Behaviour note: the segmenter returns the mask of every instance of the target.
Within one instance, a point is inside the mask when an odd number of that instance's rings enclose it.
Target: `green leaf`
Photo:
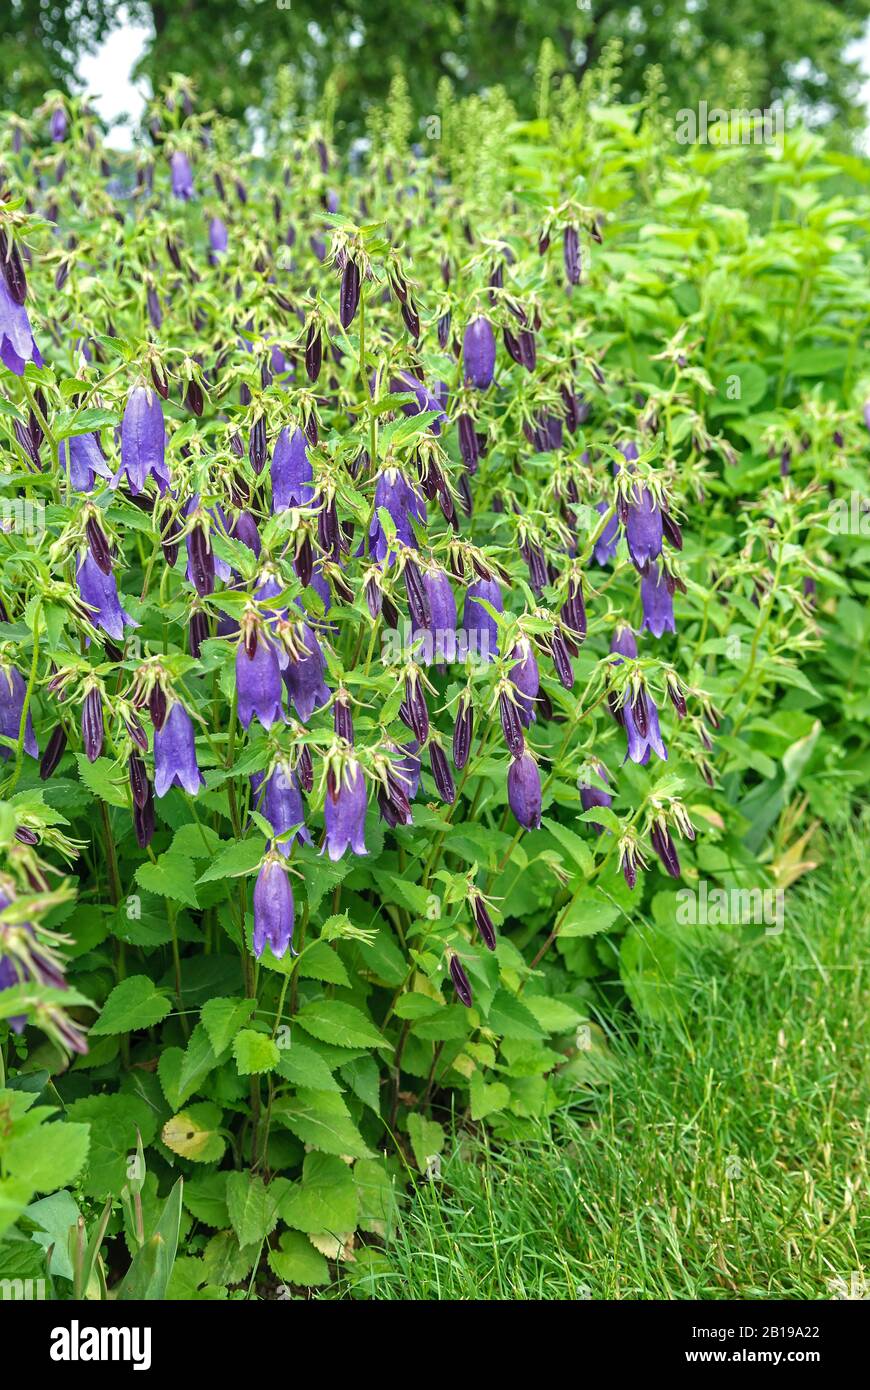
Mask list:
[[[299,975],[306,978],[311,978],[349,988],[351,983],[344,965],[336,951],[323,941],[316,941],[304,951],[299,963],[298,970]]]
[[[566,939],[592,935],[608,930],[623,917],[622,911],[617,904],[611,902],[595,889],[590,888],[582,891],[569,906],[559,929],[560,937]]]
[[[222,1117],[220,1108],[208,1102],[201,1102],[188,1107],[167,1121],[161,1133],[162,1142],[180,1156],[193,1162],[214,1163],[220,1161],[226,1148],[224,1137],[218,1132]]]
[[[223,843],[217,833],[210,827],[201,823],[188,823],[180,827],[174,835],[169,852],[174,855],[179,855],[190,859],[211,858],[219,849]]]
[[[281,1236],[278,1250],[270,1252],[268,1262],[274,1274],[285,1283],[307,1287],[324,1285],[330,1282],[329,1268],[326,1259],[314,1249],[305,1235],[296,1231],[285,1231]]]
[[[201,1012],[201,1020],[214,1050],[218,1054],[222,1053],[242,1026],[246,1023],[255,1009],[257,1002],[253,999],[239,999],[223,997],[217,997],[207,1001],[203,1006]]]
[[[367,1016],[353,1006],[339,1001],[322,999],[305,1006],[296,1016],[295,1022],[314,1037],[337,1046],[352,1047],[393,1047],[381,1034]]]
[[[594,871],[594,860],[589,848],[584,840],[571,830],[551,818],[543,817],[543,824],[558,843],[570,856],[579,869],[582,877],[587,880]]]
[[[228,1175],[226,1185],[226,1200],[230,1221],[241,1246],[259,1244],[271,1233],[277,1222],[280,1202],[288,1186],[285,1181],[279,1180],[267,1186],[260,1177],[246,1172],[233,1172]]]
[[[353,1175],[359,1202],[358,1228],[385,1239],[389,1238],[395,1217],[397,1204],[394,1189],[383,1159],[359,1160],[354,1164]]]
[[[280,1060],[280,1051],[273,1039],[266,1034],[249,1029],[245,1029],[238,1033],[233,1041],[232,1049],[240,1075],[261,1074],[276,1069]]]
[[[128,1164],[137,1151],[137,1131],[146,1146],[153,1140],[157,1126],[157,1116],[152,1106],[138,1096],[119,1092],[113,1094],[93,1095],[74,1102],[67,1110],[68,1119],[90,1124],[90,1146],[86,1167],[81,1180],[81,1189],[86,1196],[97,1197],[118,1196],[128,1181]]]
[[[443,1126],[437,1122],[428,1119],[415,1112],[408,1114],[408,1132],[415,1159],[421,1172],[426,1172],[431,1158],[440,1155],[444,1148],[446,1137]]]
[[[350,1168],[338,1157],[323,1153],[310,1153],[304,1160],[301,1182],[295,1183],[281,1202],[280,1213],[282,1219],[290,1227],[313,1234],[343,1235],[355,1230],[358,1213],[358,1196]]]
[[[485,1083],[479,1071],[475,1071],[472,1075],[470,1083],[471,1116],[474,1121],[483,1120],[488,1115],[505,1109],[510,1102],[511,1094],[508,1086],[501,1082]]]
[[[158,1065],[158,1073],[168,1104],[177,1111],[200,1087],[203,1080],[217,1066],[218,1060],[207,1034],[204,1024],[200,1022],[193,1030],[186,1049],[171,1048],[163,1050]]]
[[[349,1061],[341,1067],[340,1073],[356,1096],[376,1114],[380,1115],[380,1071],[377,1061],[372,1056],[365,1056]]]
[[[280,1058],[277,1068],[278,1074],[295,1085],[308,1089],[340,1092],[341,1088],[333,1076],[332,1072],[326,1062],[316,1051],[294,1040],[290,1046],[279,1048]]]
[[[136,879],[142,888],[160,897],[168,898],[189,907],[198,908],[199,904],[194,884],[195,871],[193,861],[170,850],[160,855],[155,864],[147,861],[139,865],[136,872]]]
[[[249,874],[256,868],[266,851],[266,840],[260,836],[252,836],[247,839],[230,843],[216,858],[196,882],[200,884]]]
[[[487,1016],[487,1026],[503,1037],[513,1039],[537,1040],[545,1035],[535,1017],[523,1003],[504,989],[499,989],[494,997]]]
[[[146,976],[138,975],[125,979],[112,990],[98,1018],[91,1027],[90,1032],[94,1035],[112,1035],[148,1028],[160,1021],[170,1012],[171,1004],[165,995],[161,994],[152,980]]]
[[[284,1125],[304,1143],[329,1154],[368,1158],[373,1157],[353,1121],[341,1096],[331,1091],[308,1090],[300,1088],[294,1097],[283,1097],[273,1103],[273,1119]]]
[[[2,1161],[4,1176],[26,1182],[32,1192],[47,1192],[70,1185],[80,1172],[88,1155],[90,1132],[87,1124],[58,1121],[52,1123],[45,1123],[13,1135],[4,1148]]]
[[[129,804],[128,793],[123,775],[110,759],[100,757],[91,764],[84,753],[76,753],[76,758],[80,779],[91,792],[111,806],[128,809]]]
[[[183,1194],[184,1204],[194,1217],[205,1224],[217,1229],[225,1229],[230,1223],[226,1192],[228,1173],[223,1171],[199,1175],[186,1181]]]

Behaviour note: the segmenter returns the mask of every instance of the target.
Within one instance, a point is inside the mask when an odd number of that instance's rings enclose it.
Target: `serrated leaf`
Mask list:
[[[287,1230],[280,1236],[279,1249],[270,1252],[268,1262],[274,1274],[285,1283],[307,1287],[325,1285],[331,1281],[327,1261],[315,1250],[306,1236],[302,1232]]]
[[[294,1040],[290,1046],[279,1048],[280,1058],[277,1068],[278,1074],[295,1085],[308,1089],[340,1092],[341,1088],[333,1076],[331,1071],[325,1060],[311,1048]]]
[[[206,1173],[188,1180],[185,1184],[183,1196],[185,1206],[198,1221],[217,1229],[224,1229],[230,1222],[226,1196],[227,1172],[220,1171],[213,1173]]]
[[[294,1097],[283,1097],[273,1103],[273,1119],[285,1126],[302,1141],[328,1154],[367,1158],[373,1157],[352,1119],[342,1097],[334,1092],[299,1089]]]
[[[280,1059],[280,1051],[273,1039],[266,1034],[250,1029],[245,1029],[236,1034],[232,1046],[233,1053],[240,1075],[261,1074],[275,1069]]]
[[[267,1186],[260,1177],[246,1172],[233,1172],[228,1175],[226,1186],[226,1202],[231,1224],[238,1238],[240,1246],[259,1244],[274,1229],[278,1218],[279,1205],[288,1185],[284,1182]]]
[[[111,806],[127,809],[129,804],[127,791],[123,774],[110,759],[101,757],[90,763],[84,753],[77,753],[76,758],[80,779],[91,792]]]
[[[280,1204],[280,1216],[289,1227],[312,1234],[325,1233],[335,1235],[355,1228],[358,1214],[358,1197],[350,1168],[339,1157],[324,1153],[310,1153],[304,1160],[301,1181],[293,1184]]]
[[[197,880],[198,884],[240,876],[250,873],[258,865],[266,850],[266,841],[258,836],[252,836],[246,839],[228,844]]]
[[[139,865],[136,871],[136,880],[146,891],[193,908],[198,908],[199,904],[194,884],[195,870],[193,861],[170,850],[160,855],[154,863],[147,861]]]
[[[582,838],[566,827],[551,818],[543,817],[543,824],[552,836],[569,855],[571,859],[578,868],[582,877],[588,879],[594,871],[594,859],[587,844]]]
[[[201,1012],[201,1020],[214,1050],[218,1054],[222,1053],[242,1026],[247,1022],[256,1007],[256,1001],[252,999],[241,999],[217,997],[207,1001],[203,1006]]]
[[[544,1033],[533,1014],[520,1000],[503,989],[499,989],[493,999],[487,1017],[487,1026],[502,1037],[523,1040],[537,1040],[543,1037]]]
[[[381,1034],[367,1016],[353,1006],[339,1001],[322,999],[305,1006],[296,1016],[295,1022],[314,1037],[337,1046],[352,1047],[393,1047]]]
[[[303,953],[297,970],[300,976],[338,985],[347,988],[352,986],[344,965],[336,951],[323,941],[316,941]]]
[[[470,1084],[471,1116],[473,1120],[480,1121],[490,1114],[504,1110],[510,1102],[511,1096],[509,1088],[503,1082],[485,1083],[479,1071],[475,1071],[472,1075]]]
[[[110,1035],[130,1032],[150,1027],[160,1021],[170,1012],[171,1003],[157,988],[153,981],[146,976],[139,975],[126,978],[112,990],[99,1016],[90,1029],[91,1035]]]

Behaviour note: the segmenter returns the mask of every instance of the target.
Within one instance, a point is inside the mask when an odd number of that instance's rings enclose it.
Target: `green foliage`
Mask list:
[[[485,1126],[508,1157],[577,1095],[613,1078],[615,1024],[677,1039],[702,1076],[693,963],[709,948],[723,973],[777,947],[763,920],[686,922],[684,890],[787,892],[819,859],[818,819],[833,821],[868,777],[867,546],[860,500],[866,487],[869,167],[796,128],[777,146],[678,146],[670,139],[654,74],[639,107],[620,103],[617,46],[583,83],[558,79],[558,52],[541,57],[535,119],[522,121],[505,89],[461,101],[444,88],[443,134],[422,159],[410,152],[409,81],[396,80],[365,167],[340,164],[330,136],[339,92],[328,90],[318,122],[289,136],[277,120],[255,158],[233,125],[185,113],[179,82],[160,106],[160,140],[113,166],[123,197],[106,184],[78,107],[63,152],[3,149],[13,193],[1,211],[6,236],[33,249],[28,309],[47,364],[2,372],[3,500],[44,506],[44,524],[2,531],[0,662],[21,675],[21,707],[6,699],[0,816],[3,975],[0,1212],[6,1246],[47,1248],[58,1295],[174,1299],[291,1296],[341,1280],[360,1295],[379,1286],[407,1184],[453,1163],[448,1114]],[[264,573],[291,615],[304,610],[323,646],[328,691],[347,693],[368,801],[364,854],[321,855],[325,801],[352,754],[334,734],[334,704],[264,726],[239,722],[237,624],[271,642]],[[406,650],[392,657],[383,613],[372,615],[366,582],[376,583],[405,621],[409,555],[452,574],[458,593],[483,572],[504,581],[495,660],[424,665]],[[122,461],[116,436],[133,385],[167,381],[167,487],[73,489],[57,442],[94,430],[113,473]],[[666,547],[677,631],[651,634],[624,536],[604,564],[593,559],[605,521],[629,507],[637,481],[683,529]],[[149,727],[144,776],[153,781],[154,682],[190,711],[201,789],[170,788],[153,800],[153,834],[133,830],[135,716]],[[521,640],[540,660],[543,697],[522,737],[542,768],[543,826],[526,834],[514,823],[500,710]],[[318,422],[310,454],[318,506],[272,510],[268,476],[251,465],[250,437],[262,425],[271,452],[281,430]],[[105,530],[134,630],[118,646],[88,620],[74,578],[97,523]],[[408,670],[427,692],[431,731],[409,824],[379,818],[386,773],[405,744]],[[473,391],[454,349],[476,315],[503,331],[540,321],[534,373],[499,351],[496,383]],[[416,481],[437,466],[457,518],[458,536],[433,500],[410,545],[374,489],[387,466]],[[307,756],[318,774],[301,802],[310,844],[272,826],[249,780]],[[295,898],[294,938],[260,948],[252,888],[277,863]],[[226,572],[198,594],[166,541],[173,524],[206,527]],[[625,720],[642,689],[658,708],[669,758],[625,762]],[[458,706],[468,698],[476,728],[451,801],[429,768],[432,744],[448,749]],[[566,633],[567,574],[583,577],[589,629],[568,653],[573,683],[558,678],[553,641]],[[417,403],[392,377],[410,369],[447,388],[448,421]],[[340,324],[338,260],[354,255],[364,270],[360,311]],[[101,756],[89,759],[81,731],[86,692],[97,687],[106,713]],[[197,200],[171,199],[165,155],[185,151],[193,161]],[[26,744],[29,714],[42,751],[60,720],[69,746],[42,778]],[[318,527],[332,501],[353,538],[335,563]],[[402,561],[379,567],[355,550],[379,523]],[[259,559],[221,519],[240,512],[239,489],[259,527]],[[294,565],[303,539],[314,545],[331,607]],[[465,411],[486,447],[467,472],[455,425]],[[314,388],[304,366],[311,326],[325,337],[324,371]],[[662,826],[679,841],[680,886],[659,869]],[[610,642],[623,623],[640,633],[639,656],[613,663]],[[580,236],[581,281],[566,287],[563,253],[566,230]],[[207,225],[218,213],[228,223],[228,251],[208,258]],[[495,950],[480,939],[480,903],[494,918]],[[400,313],[401,290],[421,315],[419,336]],[[191,380],[207,393],[201,415],[186,408]],[[608,787],[609,805],[585,806],[583,791]],[[206,623],[198,655],[190,654],[191,618]],[[471,1002],[454,988],[457,959],[467,975]],[[527,558],[537,548],[547,565],[536,581]],[[333,237],[321,262],[310,239]],[[584,1283],[570,1260],[564,1288]],[[558,417],[560,443],[539,434]],[[322,211],[335,186],[340,213]]]

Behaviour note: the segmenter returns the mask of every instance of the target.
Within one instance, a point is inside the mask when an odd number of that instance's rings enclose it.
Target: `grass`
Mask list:
[[[608,1083],[556,1113],[532,1142],[500,1146],[483,1132],[459,1132],[443,1164],[441,1183],[417,1182],[381,1267],[353,1281],[357,1294],[396,1300],[831,1298],[867,1275],[867,1067],[862,1035],[868,1015],[866,953],[870,931],[870,880],[864,866],[867,827],[851,828],[831,843],[829,865],[788,895],[785,930],[699,965],[693,984],[690,1048],[666,1029],[644,1027],[634,1043],[610,1039],[617,1064]]]

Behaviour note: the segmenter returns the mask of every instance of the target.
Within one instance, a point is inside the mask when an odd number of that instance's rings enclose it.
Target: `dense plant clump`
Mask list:
[[[590,1018],[619,993],[644,1017],[679,1012],[677,884],[782,890],[807,869],[807,806],[824,817],[866,776],[866,545],[835,521],[865,483],[866,200],[824,199],[829,164],[820,140],[792,131],[775,150],[672,152],[654,107],[614,102],[606,70],[581,89],[554,93],[548,120],[519,124],[497,94],[445,117],[444,143],[410,150],[389,111],[381,136],[361,163],[340,157],[326,120],[287,136],[279,123],[257,155],[180,80],[153,106],[148,130],[131,158],[103,145],[87,110],[49,99],[43,126],[9,123],[1,155],[2,530],[0,537],[0,1177],[7,1252],[42,1259],[53,1231],[50,1273],[59,1291],[106,1288],[131,1261],[125,1296],[216,1296],[224,1288],[322,1284],[327,1260],[364,1270],[384,1257],[402,1163],[434,1168],[445,1137],[431,1104],[452,1091],[471,1118],[514,1136],[595,1075]],[[733,188],[774,188],[769,224],[754,226]],[[87,1247],[66,1233],[82,1213],[94,1238]]]

